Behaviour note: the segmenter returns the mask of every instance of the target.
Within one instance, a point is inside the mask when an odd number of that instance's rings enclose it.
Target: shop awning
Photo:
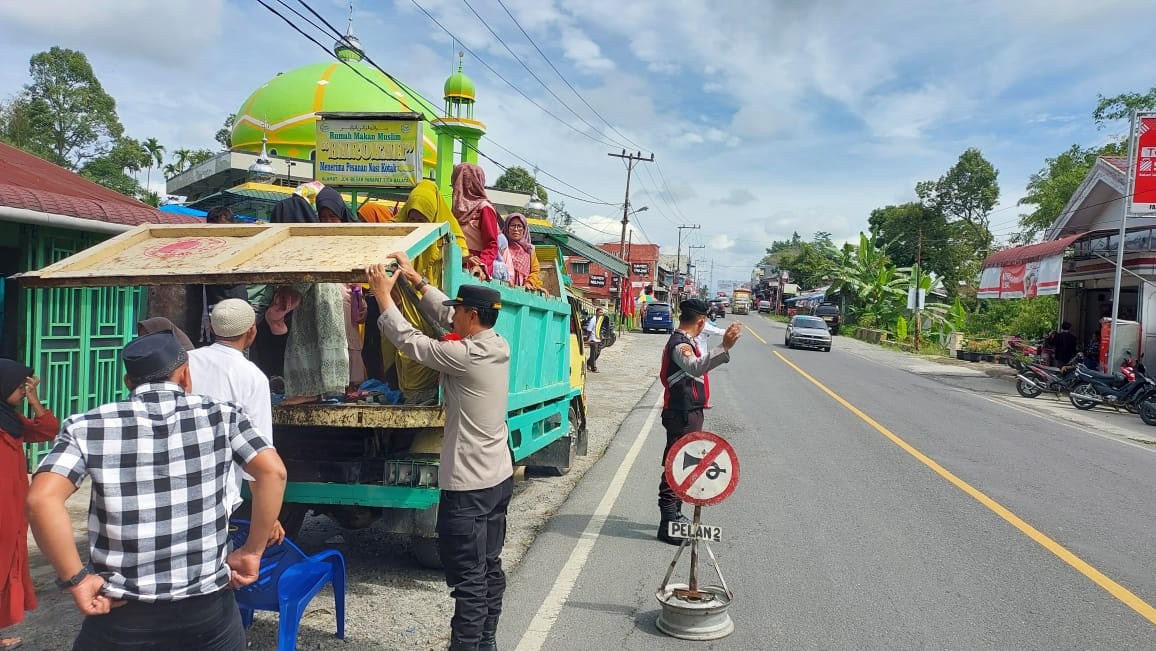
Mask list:
[[[583,240],[567,230],[552,226],[547,226],[531,223],[530,228],[534,243],[543,242],[557,245],[569,254],[582,257],[605,268],[613,274],[626,277],[628,269],[626,261],[614,256]]]
[[[982,266],[983,268],[1023,264],[1062,254],[1077,240],[1089,233],[1076,233],[1057,240],[1010,248],[995,252],[987,257]]]

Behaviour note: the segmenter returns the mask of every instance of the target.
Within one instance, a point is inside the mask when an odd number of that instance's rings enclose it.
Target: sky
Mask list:
[[[997,239],[1014,233],[1028,177],[1072,144],[1095,145],[1122,134],[1126,124],[1098,129],[1090,117],[1099,96],[1144,91],[1156,84],[1156,64],[1145,25],[1156,24],[1156,1],[1137,0],[688,0],[501,0],[545,55],[544,59],[496,0],[355,0],[353,28],[374,61],[436,103],[463,45],[465,70],[477,84],[476,114],[489,128],[481,149],[502,164],[541,168],[538,177],[547,187],[600,202],[564,199],[579,234],[595,242],[618,241],[626,176],[623,162],[606,154],[624,150],[654,154],[656,162],[638,164],[631,185],[632,222],[632,238],[675,254],[680,224],[701,227],[682,231],[682,255],[691,243],[702,273],[714,262],[714,279],[746,279],[771,241],[825,230],[837,241],[856,241],[872,209],[913,200],[915,183],[940,177],[967,147],[978,147],[999,171],[1001,200],[990,220]],[[0,0],[0,98],[15,95],[28,80],[27,58],[54,45],[83,50],[116,104],[128,136],[157,138],[168,148],[214,148],[213,133],[252,91],[279,72],[328,59],[327,55],[253,0]],[[346,2],[310,0],[310,5],[342,30],[346,23]],[[418,9],[420,5],[457,38],[458,44]],[[496,179],[501,169],[484,160],[488,180]],[[482,65],[483,61],[537,104],[540,108]]]

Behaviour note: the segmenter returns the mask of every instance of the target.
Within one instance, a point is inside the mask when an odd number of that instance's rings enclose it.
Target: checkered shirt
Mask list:
[[[51,472],[64,476],[79,486],[86,475],[92,480],[88,528],[92,567],[108,581],[107,596],[147,602],[172,601],[219,591],[227,586],[230,574],[226,565],[229,469],[234,464],[243,466],[268,446],[237,405],[185,393],[177,384],[166,382],[140,385],[126,401],[103,405],[87,413],[70,417],[36,473]]]

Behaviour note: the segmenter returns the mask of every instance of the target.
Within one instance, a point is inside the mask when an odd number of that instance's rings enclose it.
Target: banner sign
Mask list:
[[[589,275],[589,286],[594,287],[606,287],[606,275]]]
[[[1133,194],[1130,209],[1131,215],[1156,214],[1156,114],[1139,114],[1137,122],[1138,135],[1136,143],[1136,157],[1133,162],[1134,172]]]
[[[314,179],[327,185],[341,187],[392,187],[411,188],[422,180],[423,158],[422,117],[416,114],[323,114],[317,123]]]
[[[631,268],[634,275],[641,276],[648,276],[650,273],[650,265],[643,263],[633,263]]]
[[[988,267],[982,271],[980,287],[977,293],[977,298],[996,299],[1032,298],[1037,296],[1056,295],[1060,294],[1060,280],[1062,271],[1063,255],[1058,255],[1020,264]]]

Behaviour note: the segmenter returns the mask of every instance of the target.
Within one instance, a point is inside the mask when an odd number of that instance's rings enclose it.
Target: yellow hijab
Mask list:
[[[434,182],[429,180],[423,180],[414,187],[405,203],[394,218],[394,222],[404,222],[409,220],[410,211],[415,210],[425,217],[428,223],[448,223],[451,232],[463,254],[468,251],[464,234],[457,220]]]

